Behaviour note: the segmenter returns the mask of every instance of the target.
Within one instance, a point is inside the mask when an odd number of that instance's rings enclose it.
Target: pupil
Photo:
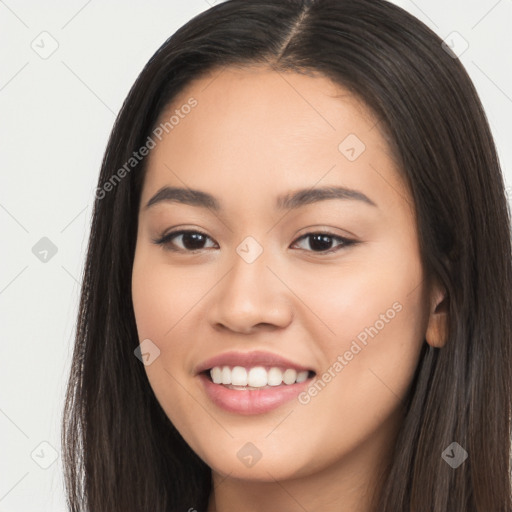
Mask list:
[[[183,244],[187,249],[192,250],[201,249],[202,244],[204,244],[204,240],[200,240],[204,238],[204,236],[198,233],[186,233],[182,235],[183,239]],[[187,240],[192,240],[192,243],[187,243]]]
[[[322,251],[328,249],[330,249],[331,243],[331,238],[329,235],[325,235],[319,234],[321,235],[313,235],[310,237],[313,241],[310,241],[310,246],[313,250],[317,250]]]

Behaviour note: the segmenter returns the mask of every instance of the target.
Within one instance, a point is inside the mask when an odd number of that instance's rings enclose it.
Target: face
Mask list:
[[[138,233],[132,280],[133,303],[139,338],[150,354],[145,369],[151,386],[161,406],[189,445],[215,471],[236,478],[265,481],[310,475],[355,459],[374,465],[376,453],[384,453],[401,421],[402,401],[409,388],[429,323],[430,296],[421,263],[413,203],[375,118],[356,98],[324,77],[278,72],[262,68],[228,69],[192,82],[161,116],[163,123],[175,115],[172,128],[160,129],[150,152],[140,203]],[[228,368],[299,366],[315,374],[302,383],[271,386],[263,390],[229,389],[227,385],[214,384],[195,371],[210,358],[233,351],[245,355],[259,350],[289,360],[286,364],[229,360]],[[199,200],[184,202],[184,195],[155,195],[165,187],[192,189],[214,196],[206,206]],[[346,189],[338,194],[311,195],[324,187]],[[271,408],[261,404],[276,399]],[[307,192],[291,199],[299,189]]]

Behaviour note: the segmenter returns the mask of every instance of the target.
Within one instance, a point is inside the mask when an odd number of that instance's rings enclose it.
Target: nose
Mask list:
[[[232,266],[215,288],[215,293],[210,296],[211,306],[208,310],[210,324],[217,329],[227,329],[239,333],[249,334],[262,329],[267,330],[273,330],[286,327],[291,321],[293,317],[292,301],[290,296],[292,292],[285,284],[286,278],[270,260],[265,251],[256,260],[249,263],[236,253],[232,259]]]

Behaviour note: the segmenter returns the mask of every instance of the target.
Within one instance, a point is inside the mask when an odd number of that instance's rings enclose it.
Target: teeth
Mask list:
[[[217,366],[210,369],[210,375],[214,383],[219,384],[256,388],[261,388],[271,386],[278,386],[282,384],[289,385],[305,381],[308,377],[308,370],[298,372],[294,369],[287,369],[283,372],[279,367],[273,367],[268,370],[264,367],[260,366],[252,367],[250,369],[240,366],[231,367],[227,366],[221,367]]]
[[[248,382],[247,373],[246,369],[244,367],[236,366],[231,370],[231,384],[237,386],[247,386]]]
[[[254,367],[249,370],[247,381],[247,384],[252,387],[260,387],[267,386],[268,382],[268,378],[267,371],[262,367]],[[245,371],[245,368],[242,369]]]
[[[221,379],[220,383],[225,384],[231,384],[231,372],[229,368],[230,367],[223,367],[222,370]]]
[[[278,368],[273,367],[269,370],[267,374],[268,380],[268,385],[273,386],[277,386],[281,384],[283,379],[282,378],[283,376],[281,370]]]
[[[221,368],[219,367],[215,367],[210,370],[210,374],[213,381],[213,382],[218,384],[222,383],[222,375],[223,373]]]

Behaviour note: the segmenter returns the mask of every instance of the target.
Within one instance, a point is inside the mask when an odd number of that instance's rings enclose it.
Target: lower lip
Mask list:
[[[272,410],[293,399],[305,389],[310,383],[313,380],[314,376],[300,383],[296,383],[289,385],[284,384],[271,388],[267,388],[259,390],[237,390],[228,388],[220,384],[215,384],[203,373],[198,375],[209,398],[218,406],[227,411],[244,415],[250,415],[261,414]]]

